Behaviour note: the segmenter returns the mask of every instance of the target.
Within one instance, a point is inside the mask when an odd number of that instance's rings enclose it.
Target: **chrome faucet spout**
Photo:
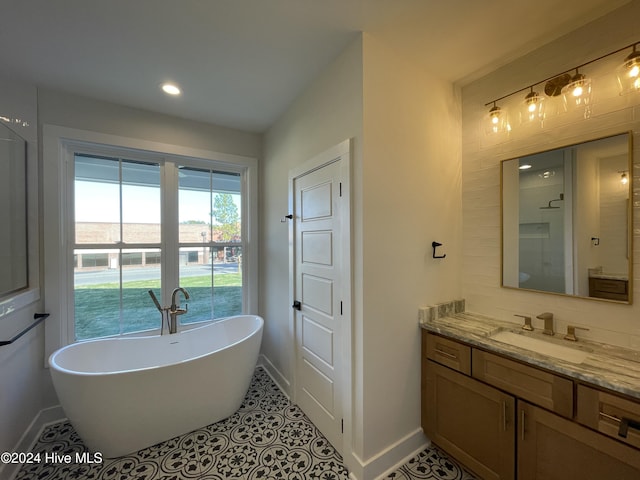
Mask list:
[[[549,335],[553,336],[555,334],[554,330],[553,319],[553,313],[549,312],[545,312],[535,317],[544,321],[544,327],[543,334]]]
[[[171,300],[172,298],[171,306],[171,310],[176,310],[177,306],[176,301],[176,296],[178,292],[182,292],[185,298],[187,301],[190,297],[188,293],[184,288],[180,287],[179,287],[175,289],[174,289],[172,293]]]
[[[170,334],[177,333],[178,320],[177,317],[188,312],[188,306],[183,309],[178,307],[176,300],[176,295],[181,292],[187,301],[190,297],[187,291],[183,287],[179,287],[174,289],[171,296],[172,302],[169,311],[170,320],[169,331]]]

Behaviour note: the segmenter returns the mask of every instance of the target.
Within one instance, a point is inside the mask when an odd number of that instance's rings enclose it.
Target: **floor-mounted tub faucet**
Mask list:
[[[544,320],[544,328],[543,332],[544,334],[553,336],[555,334],[554,330],[553,319],[553,313],[549,312],[544,312],[537,316],[536,318]]]
[[[185,309],[179,308],[176,302],[176,296],[178,292],[182,292],[186,301],[190,298],[190,297],[187,291],[181,287],[179,287],[173,290],[171,298],[171,305],[169,309],[170,322],[169,327],[169,333],[173,334],[177,332],[177,328],[178,322],[177,317],[188,312],[188,304]]]

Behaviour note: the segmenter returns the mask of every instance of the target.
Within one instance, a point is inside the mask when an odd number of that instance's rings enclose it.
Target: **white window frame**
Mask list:
[[[243,223],[243,305],[248,314],[257,312],[258,297],[257,284],[258,273],[257,228],[257,158],[226,154],[145,140],[50,125],[43,125],[43,194],[44,258],[45,267],[44,284],[45,308],[52,314],[46,325],[45,350],[46,357],[59,348],[75,341],[73,310],[73,258],[74,232],[73,203],[73,164],[75,152],[90,153],[93,146],[100,155],[110,152],[125,157],[134,150],[136,159],[147,159],[161,164],[161,176],[178,165],[200,168],[220,169],[241,174],[243,195],[241,218]],[[179,278],[176,269],[163,269],[162,286],[170,285]],[[178,239],[163,238],[162,247],[165,255],[171,255],[174,248],[177,253]],[[168,176],[169,186],[168,191],[177,196],[177,174]],[[177,212],[167,208],[162,211],[163,218],[178,218]],[[177,201],[170,200],[162,205],[177,205]]]

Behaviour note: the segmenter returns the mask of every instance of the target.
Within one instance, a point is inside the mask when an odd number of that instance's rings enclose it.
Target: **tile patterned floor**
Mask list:
[[[340,456],[297,406],[291,404],[263,369],[257,368],[249,390],[239,411],[225,420],[139,451],[131,455],[94,464],[86,463],[65,464],[46,462],[29,464],[22,467],[15,478],[19,480],[174,480],[275,479],[302,480],[346,480],[348,475]],[[386,478],[395,479],[474,480],[471,476],[437,450],[430,447]],[[67,421],[47,426],[32,449],[33,453],[67,455],[88,454],[88,451],[71,425]]]

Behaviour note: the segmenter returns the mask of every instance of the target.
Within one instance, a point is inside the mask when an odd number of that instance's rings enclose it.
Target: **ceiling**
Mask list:
[[[538,0],[534,2],[514,0],[69,0],[0,0],[0,62],[2,75],[55,90],[60,90],[153,111],[254,132],[264,132],[287,108],[296,97],[362,30],[385,41],[391,48],[401,51],[443,78],[463,84],[622,5],[629,0]],[[164,81],[177,82],[184,91],[180,97],[167,97],[158,87]]]

